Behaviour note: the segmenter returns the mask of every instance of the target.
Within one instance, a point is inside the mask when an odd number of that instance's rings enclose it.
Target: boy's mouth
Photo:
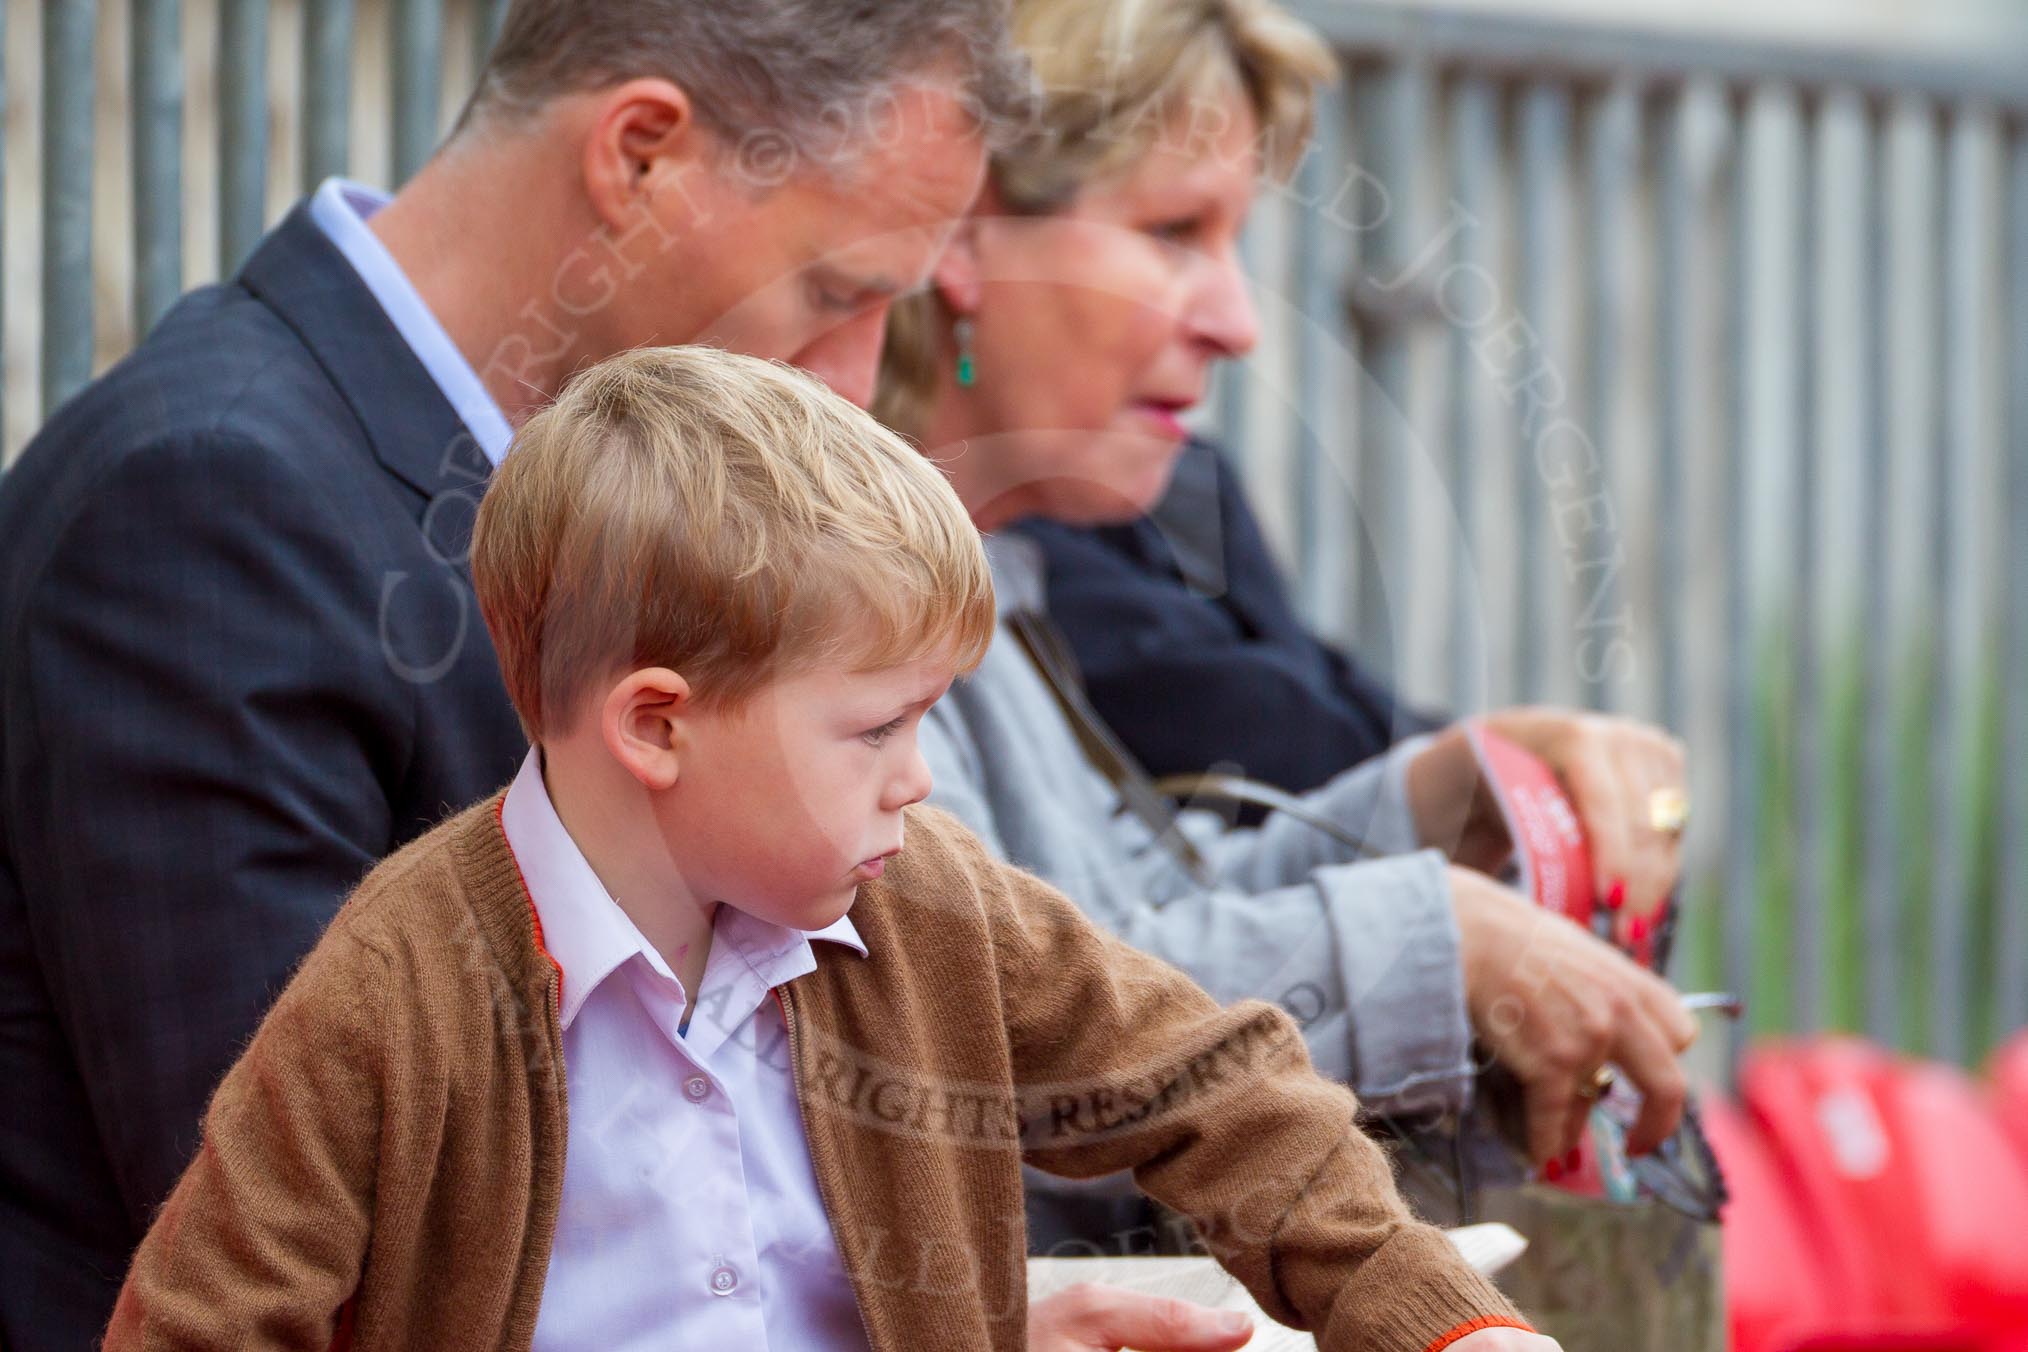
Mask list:
[[[861,862],[853,871],[853,877],[863,881],[869,881],[882,877],[887,860],[900,853],[898,847],[873,858]]]

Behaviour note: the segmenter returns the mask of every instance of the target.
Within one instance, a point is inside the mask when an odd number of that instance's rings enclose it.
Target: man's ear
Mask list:
[[[676,219],[670,212],[691,202],[694,173],[710,163],[709,133],[698,125],[689,96],[681,87],[665,79],[639,77],[602,92],[592,106],[589,129],[581,146],[581,166],[586,194],[596,214],[613,232],[623,236],[640,225],[645,211],[667,224]]]
[[[632,671],[610,689],[599,714],[602,739],[611,756],[649,791],[664,791],[676,784],[686,746],[684,722],[690,701],[690,686],[677,672],[660,667]]]

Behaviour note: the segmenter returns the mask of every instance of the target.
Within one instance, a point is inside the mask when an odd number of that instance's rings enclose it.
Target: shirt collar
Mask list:
[[[542,942],[562,973],[559,1023],[567,1030],[587,999],[610,975],[636,956],[673,984],[677,979],[663,958],[609,894],[558,817],[543,780],[539,748],[530,750],[502,805],[502,826],[541,926]],[[848,915],[821,930],[806,932],[775,925],[728,906],[721,906],[714,928],[712,966],[718,967],[723,952],[738,956],[769,989],[815,969],[811,940],[841,944],[866,957],[867,949]]]
[[[352,266],[495,468],[506,455],[512,432],[506,418],[479,378],[380,239],[367,227],[366,220],[391,200],[388,196],[354,182],[335,177],[326,179],[313,195],[309,207],[313,221]]]

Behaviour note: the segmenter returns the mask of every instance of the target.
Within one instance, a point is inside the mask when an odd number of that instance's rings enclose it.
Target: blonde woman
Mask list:
[[[1530,1155],[1547,1164],[1574,1148],[1602,1067],[1618,1065],[1646,1097],[1630,1146],[1650,1150],[1675,1128],[1685,1093],[1676,1057],[1696,1032],[1667,985],[1577,927],[1546,915],[1484,874],[1508,849],[1502,831],[1474,810],[1477,772],[1460,735],[1418,737],[1304,795],[1307,808],[1395,857],[1353,864],[1350,849],[1280,814],[1256,829],[1230,829],[1205,813],[1168,823],[1144,799],[1104,731],[1046,673],[1054,661],[1037,558],[1025,540],[991,539],[1002,628],[981,670],[934,708],[922,734],[940,801],[1013,860],[1049,878],[1127,940],[1177,962],[1221,998],[1277,998],[1304,1022],[1313,1058],[1377,1111],[1419,1113],[1462,1106],[1471,1086],[1474,1035],[1522,1081]],[[1212,366],[1250,350],[1259,331],[1236,241],[1262,178],[1287,172],[1307,141],[1314,91],[1332,65],[1318,37],[1267,0],[1017,0],[1014,24],[1046,91],[1038,134],[993,159],[988,185],[935,272],[931,292],[896,311],[876,409],[941,463],[982,531],[1034,516],[1079,525],[1131,520],[1160,498],[1186,439],[1181,418],[1205,393]],[[1643,729],[1591,727],[1557,766],[1569,782],[1603,782],[1616,812],[1638,776],[1681,779],[1675,745]],[[1077,1199],[1032,1198],[1035,1238],[1113,1243],[1133,1213]],[[1640,849],[1673,875],[1674,842],[1643,841]],[[1601,840],[1625,823],[1593,820]]]

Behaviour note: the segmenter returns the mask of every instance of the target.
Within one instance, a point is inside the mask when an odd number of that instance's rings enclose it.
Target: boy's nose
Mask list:
[[[928,797],[933,785],[931,772],[918,747],[911,751],[905,771],[893,781],[890,791],[891,809],[896,810],[921,802]]]

